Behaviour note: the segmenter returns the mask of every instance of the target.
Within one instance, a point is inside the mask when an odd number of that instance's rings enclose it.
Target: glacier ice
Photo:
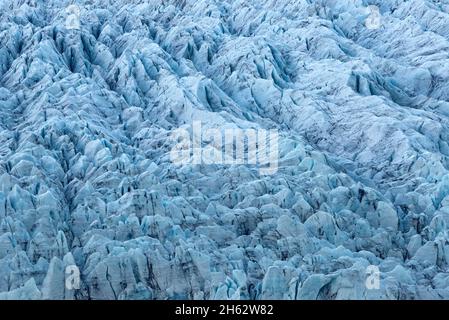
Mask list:
[[[0,299],[449,299],[449,2],[428,0],[200,0],[0,0]],[[222,164],[174,164],[170,159],[175,129],[188,129],[197,120],[207,129],[276,129],[279,133],[279,169],[271,175],[262,175],[256,166]],[[367,25],[369,6],[377,6],[380,16],[378,28]],[[372,266],[379,271],[379,287],[373,289],[367,283]]]

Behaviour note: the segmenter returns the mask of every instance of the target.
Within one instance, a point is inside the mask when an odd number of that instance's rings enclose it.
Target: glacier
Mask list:
[[[0,0],[0,299],[253,299],[449,299],[449,1],[441,0]],[[279,131],[278,171],[264,176],[255,165],[217,163],[173,164],[169,154],[177,142],[172,135],[179,127],[189,129],[195,120],[207,127]],[[378,9],[377,26],[370,25],[374,7]]]

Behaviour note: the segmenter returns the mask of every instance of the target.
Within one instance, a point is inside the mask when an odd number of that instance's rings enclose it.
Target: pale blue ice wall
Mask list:
[[[449,298],[449,140],[449,1],[414,0],[410,1],[198,0],[105,0],[77,1],[37,0],[0,0],[0,298],[197,299],[378,299]],[[198,120],[207,128],[276,129],[279,133],[279,170],[272,175],[261,175],[257,167],[245,165],[174,165],[169,156],[175,142],[169,134]],[[80,289],[68,286],[66,270],[80,270]],[[366,281],[370,267],[380,271],[379,289]]]

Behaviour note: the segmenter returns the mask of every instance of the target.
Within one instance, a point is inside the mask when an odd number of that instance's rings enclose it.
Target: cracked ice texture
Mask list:
[[[399,1],[213,0],[120,1],[112,0],[75,1],[80,10],[80,29],[67,28],[67,8],[73,1],[53,0],[0,0],[0,299],[444,299],[449,299],[449,2],[424,0]],[[210,128],[278,129],[280,134],[279,171],[272,176],[261,176],[255,167],[240,165],[172,165],[169,153],[175,142],[169,137],[176,128],[189,126],[195,120]],[[70,291],[65,285],[65,267],[76,265],[81,273],[80,289]],[[370,290],[365,286],[366,270],[372,264],[380,268],[380,290]],[[379,29],[366,28],[367,6],[377,5],[382,16]]]

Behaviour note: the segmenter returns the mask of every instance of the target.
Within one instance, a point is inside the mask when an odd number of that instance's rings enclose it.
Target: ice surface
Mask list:
[[[0,299],[449,299],[449,2],[425,0],[396,1],[358,0],[118,0],[0,0]],[[170,161],[174,130],[188,127],[196,120],[208,128],[275,129],[280,133],[278,171],[271,175],[262,175],[255,166],[218,164],[176,165]],[[370,5],[378,6],[381,17],[377,29],[366,24]],[[379,288],[367,286],[367,271],[373,266],[379,270]],[[69,19],[71,3],[77,4],[79,25]],[[70,272],[75,266],[79,271],[79,284]]]

